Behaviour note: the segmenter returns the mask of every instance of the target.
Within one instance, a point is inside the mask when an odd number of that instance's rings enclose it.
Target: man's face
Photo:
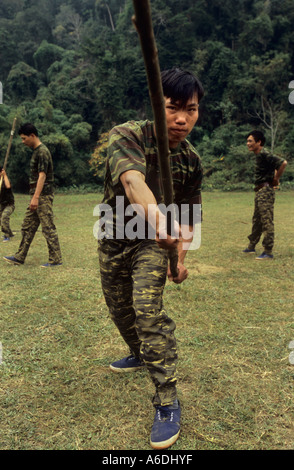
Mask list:
[[[167,125],[169,144],[169,148],[176,148],[180,142],[184,140],[192,130],[196,123],[198,119],[199,114],[198,107],[199,107],[197,93],[192,98],[188,100],[184,106],[180,106],[178,102],[175,102],[169,98],[165,98],[165,105]]]
[[[31,134],[28,136],[24,134],[20,134],[20,136],[22,140],[23,144],[31,148],[34,148],[35,142],[35,135],[33,134]]]
[[[247,139],[247,144],[248,150],[254,152],[255,154],[259,153],[262,147],[261,145],[261,141],[256,142],[253,136],[251,134]]]

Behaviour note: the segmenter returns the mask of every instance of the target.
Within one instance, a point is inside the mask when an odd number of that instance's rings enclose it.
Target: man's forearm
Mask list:
[[[185,257],[193,240],[194,227],[192,226],[181,225],[181,230],[182,236],[179,242],[178,247],[178,257],[180,264],[184,264]]]
[[[160,247],[168,249],[175,247],[179,241],[177,235],[173,236],[167,234],[166,217],[162,214],[161,214],[155,198],[152,192],[146,183],[144,175],[136,170],[129,170],[122,174],[120,178],[122,184],[123,184],[125,191],[127,197],[137,213],[139,215],[147,221],[152,226],[156,233],[156,240]],[[174,228],[174,234],[178,233],[176,225]]]
[[[128,199],[132,205],[136,205],[139,213],[144,219],[154,223],[154,228],[158,230],[159,222],[159,212],[156,200],[153,194],[150,189],[145,182],[144,176],[140,173],[136,171],[129,171],[124,173],[121,177],[121,181],[123,185]]]
[[[145,182],[144,176],[140,173],[136,171],[129,171],[122,174],[121,180],[126,192],[126,194],[131,204],[137,204],[141,205],[144,210],[147,220],[148,216],[148,209],[149,205],[156,204],[156,201],[153,194]]]
[[[285,159],[284,161],[279,168],[276,173],[275,177],[278,181],[284,172],[287,165],[287,161]]]
[[[5,187],[8,189],[11,187],[10,182],[6,174],[6,172],[4,175],[4,179]]]
[[[37,183],[34,195],[35,198],[39,198],[40,195],[43,189],[46,179],[46,174],[44,172],[40,172],[42,173],[39,173],[39,177]]]

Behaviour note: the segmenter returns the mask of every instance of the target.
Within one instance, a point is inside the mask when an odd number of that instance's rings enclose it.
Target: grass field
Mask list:
[[[100,287],[96,245],[92,230],[94,224],[93,209],[100,200],[100,195],[58,195],[54,198],[56,221],[65,264],[60,268],[41,270],[40,265],[47,261],[47,248],[41,232],[37,233],[24,266],[10,266],[2,260],[2,256],[14,254],[20,240],[20,228],[28,198],[17,194],[16,210],[11,219],[12,228],[17,231],[13,241],[0,246],[1,297],[0,340],[2,347],[2,361],[0,365],[0,398],[1,404],[0,449],[23,450],[150,450],[149,437],[154,414],[151,402],[153,387],[146,371],[122,377],[109,371],[109,363],[125,355],[127,351],[108,315]],[[275,209],[276,237],[274,261],[261,262],[242,254],[251,226],[254,193],[203,193],[204,214],[201,249],[188,253],[186,264],[191,274],[182,286],[167,283],[165,301],[168,312],[177,323],[179,395],[183,407],[181,436],[171,450],[242,450],[293,449],[294,413],[294,366],[289,363],[289,342],[294,339],[294,296],[293,292],[294,264],[294,192],[281,192],[277,194]]]

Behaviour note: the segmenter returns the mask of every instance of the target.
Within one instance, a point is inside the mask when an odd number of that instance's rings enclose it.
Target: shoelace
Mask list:
[[[173,420],[173,415],[174,415],[173,411],[167,410],[165,410],[161,408],[162,409],[158,409],[157,412],[158,420],[161,421],[165,421],[169,420],[171,423]]]

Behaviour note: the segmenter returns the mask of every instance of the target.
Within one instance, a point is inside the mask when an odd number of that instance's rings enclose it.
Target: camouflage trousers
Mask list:
[[[264,236],[262,244],[265,252],[271,254],[273,248],[274,242],[274,213],[275,191],[271,186],[266,186],[257,191],[255,198],[255,205],[253,217],[252,222],[252,233],[248,236],[249,242],[249,248],[254,249],[256,245],[259,241],[263,233]]]
[[[29,207],[27,208],[21,229],[22,235],[22,239],[18,250],[14,257],[18,260],[24,262],[31,244],[40,224],[42,228],[42,232],[46,240],[49,254],[49,263],[61,263],[62,261],[61,252],[57,232],[53,220],[53,195],[41,195],[39,199],[39,204],[37,210],[31,211]]]
[[[166,279],[168,258],[166,251],[159,248],[154,240],[103,240],[99,241],[98,249],[102,288],[111,317],[133,355],[143,360],[150,374],[156,390],[153,400],[153,405],[165,405],[172,404],[176,397],[176,367],[177,357],[176,342],[174,334],[175,324],[173,320],[168,317],[164,309],[162,298]]]
[[[15,209],[15,205],[2,206],[1,204],[0,209],[0,220],[1,230],[3,233],[5,238],[9,238],[13,236],[13,234],[10,227],[10,217],[12,213],[13,213]]]

